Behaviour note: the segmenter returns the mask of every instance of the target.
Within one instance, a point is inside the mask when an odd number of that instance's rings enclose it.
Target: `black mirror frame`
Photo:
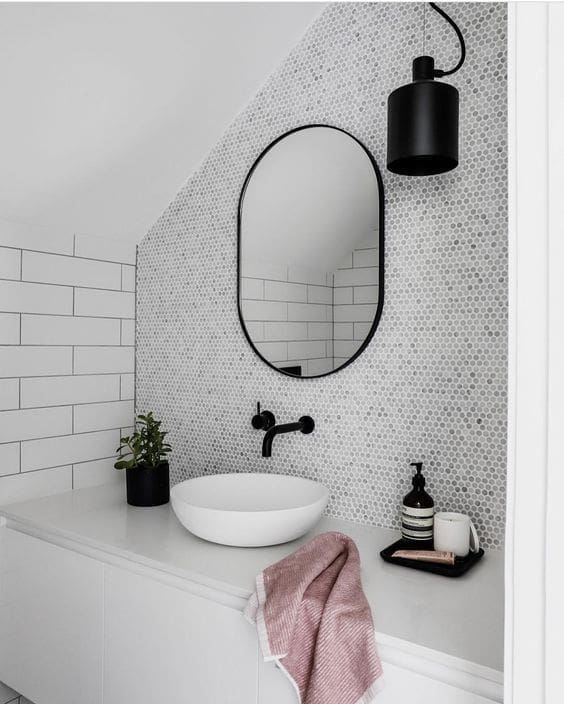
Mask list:
[[[244,181],[239,198],[237,216],[237,304],[238,314],[242,329],[246,338],[256,355],[271,368],[282,374],[291,378],[304,380],[320,378],[334,374],[348,366],[358,358],[366,348],[372,339],[380,321],[384,302],[384,267],[385,259],[384,214],[384,189],[380,170],[374,158],[368,149],[361,141],[344,129],[332,125],[315,123],[300,126],[281,134],[262,151],[251,167]],[[350,357],[346,362],[334,370],[317,375],[305,376],[298,376],[287,372],[275,366],[262,356],[255,346],[246,327],[241,308],[241,263],[242,235],[241,231],[243,202],[246,190],[252,176],[261,159],[281,140],[298,131],[320,127],[333,129],[351,137],[364,151],[372,164],[377,180],[379,195],[379,266],[378,303],[373,323],[364,341],[355,354]]]

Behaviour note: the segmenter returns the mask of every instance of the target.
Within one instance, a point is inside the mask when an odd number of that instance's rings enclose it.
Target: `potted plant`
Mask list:
[[[120,454],[119,459],[113,466],[119,470],[126,469],[127,502],[131,505],[147,507],[160,505],[168,503],[170,494],[169,475],[169,464],[166,458],[167,454],[171,452],[171,446],[164,440],[167,433],[160,430],[161,422],[154,419],[151,411],[145,415],[138,415],[135,432],[130,436],[121,438],[120,446],[117,450]]]

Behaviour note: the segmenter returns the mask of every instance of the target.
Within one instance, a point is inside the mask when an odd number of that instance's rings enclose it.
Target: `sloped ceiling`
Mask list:
[[[232,120],[325,7],[320,3],[60,3],[0,4],[0,218],[132,241],[140,240]]]

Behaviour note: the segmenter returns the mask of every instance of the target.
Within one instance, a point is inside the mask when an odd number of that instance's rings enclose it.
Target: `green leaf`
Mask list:
[[[120,469],[131,468],[143,463],[151,467],[157,467],[162,461],[166,461],[166,455],[173,451],[169,443],[164,440],[168,432],[160,430],[163,421],[155,419],[151,410],[145,414],[137,414],[136,428],[132,435],[120,439],[120,446],[117,451],[119,456],[115,466]]]

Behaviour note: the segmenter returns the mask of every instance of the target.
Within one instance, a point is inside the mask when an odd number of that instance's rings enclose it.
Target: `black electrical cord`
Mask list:
[[[463,36],[459,28],[447,13],[439,7],[436,3],[430,2],[430,6],[452,26],[456,33],[460,44],[461,54],[459,61],[453,69],[447,70],[435,69],[434,72],[435,77],[441,77],[451,75],[458,71],[462,66],[466,57],[466,49]]]

